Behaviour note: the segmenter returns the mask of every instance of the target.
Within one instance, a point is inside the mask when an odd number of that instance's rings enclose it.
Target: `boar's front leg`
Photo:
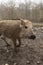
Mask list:
[[[12,38],[12,40],[14,44],[15,53],[17,51],[17,47],[20,47],[21,43],[21,39],[19,38]],[[17,46],[17,39],[18,41],[19,44]]]
[[[15,52],[17,51],[16,44],[16,39],[14,37],[12,40],[14,44],[14,48]]]
[[[19,45],[18,43],[17,47],[20,47],[21,43],[21,39],[19,38],[17,38]]]

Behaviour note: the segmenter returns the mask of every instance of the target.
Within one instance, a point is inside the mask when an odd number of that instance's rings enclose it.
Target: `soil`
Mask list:
[[[4,41],[0,38],[0,65],[43,65],[43,27],[36,27],[32,30],[34,30],[36,37],[36,39],[34,40],[25,39],[21,39],[22,44],[21,45],[19,48],[16,49],[19,51],[15,52],[13,47],[12,49],[13,46],[9,48],[6,47],[5,45],[6,45]],[[8,40],[9,43],[12,43],[12,41]]]

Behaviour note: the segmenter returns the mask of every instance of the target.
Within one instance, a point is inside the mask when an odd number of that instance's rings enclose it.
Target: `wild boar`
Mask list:
[[[9,46],[9,45],[6,40],[6,37],[11,39],[13,41],[15,48],[16,51],[16,40],[20,41],[19,42],[19,45],[18,46],[22,45],[21,44],[21,38],[22,38],[35,39],[36,37],[33,32],[32,27],[32,23],[28,20],[4,20],[0,21],[0,36],[3,35],[2,39],[6,42],[7,46]]]

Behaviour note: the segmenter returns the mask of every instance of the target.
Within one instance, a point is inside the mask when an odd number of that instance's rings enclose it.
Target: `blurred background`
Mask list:
[[[0,0],[0,20],[8,20],[19,19],[23,18],[24,19],[28,19],[32,21],[33,22],[43,22],[43,0]]]

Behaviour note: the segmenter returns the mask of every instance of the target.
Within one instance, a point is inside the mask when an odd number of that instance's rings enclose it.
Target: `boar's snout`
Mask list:
[[[35,35],[31,35],[29,38],[29,39],[33,39],[33,40],[37,37]]]

